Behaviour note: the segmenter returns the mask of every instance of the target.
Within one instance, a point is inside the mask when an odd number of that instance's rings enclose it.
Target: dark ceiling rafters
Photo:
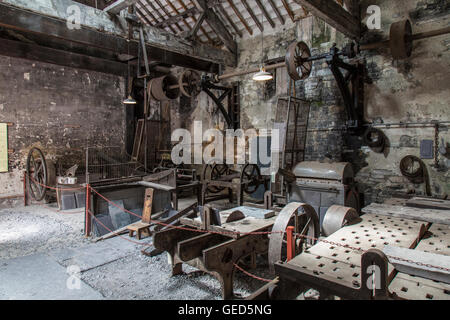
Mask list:
[[[225,26],[227,31],[236,38],[241,38],[245,35],[254,35],[256,30],[262,31],[269,26],[273,29],[281,25],[285,25],[286,21],[294,22],[311,14],[295,0],[206,0],[208,10]],[[195,39],[203,43],[219,47],[225,45],[224,41],[228,42],[218,30],[217,25],[211,25],[213,21],[206,19],[202,15],[204,9],[198,6],[197,0],[138,0],[136,4],[137,14],[144,23],[191,39]],[[333,0],[341,4],[342,0]]]

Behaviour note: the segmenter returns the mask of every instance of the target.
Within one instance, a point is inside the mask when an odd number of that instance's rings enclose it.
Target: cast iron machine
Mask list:
[[[212,201],[229,197],[231,204],[233,201],[233,191],[235,191],[237,196],[237,202],[240,207],[244,201],[244,193],[250,195],[255,193],[262,184],[267,191],[268,187],[268,183],[265,177],[262,176],[259,167],[254,164],[246,164],[241,167],[239,172],[228,165],[215,163],[211,165],[210,164],[204,165],[202,176],[202,204]],[[228,194],[222,193],[228,188]]]
[[[269,263],[271,267],[276,261],[285,260],[286,244],[286,228],[292,226],[296,233],[318,238],[319,234],[317,215],[311,207],[305,204],[293,203],[281,210],[270,206],[270,201],[266,201],[266,208],[243,206],[221,212],[208,205],[200,208],[192,214],[179,220],[179,224],[175,226],[166,228],[154,234],[153,242],[156,249],[168,252],[173,276],[177,275],[182,273],[182,265],[187,264],[211,274],[219,280],[221,284],[223,299],[233,298],[233,279],[236,266],[246,259],[250,259],[250,268],[256,268],[256,255],[269,256]],[[316,241],[311,240],[296,242],[297,253],[305,249]]]
[[[317,213],[320,219],[320,225],[322,226],[326,212],[332,205],[339,205],[354,208],[358,213],[360,209],[360,203],[359,196],[354,179],[354,173],[351,164],[344,162],[336,163],[322,162],[304,161],[296,165],[291,173],[293,177],[292,182],[288,184],[288,202],[304,202],[310,204]]]

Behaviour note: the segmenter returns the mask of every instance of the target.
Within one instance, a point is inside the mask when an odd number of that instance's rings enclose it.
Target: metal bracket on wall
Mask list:
[[[232,91],[232,88],[225,87],[216,85],[207,79],[203,78],[201,83],[202,89],[216,104],[223,115],[229,128],[232,129],[234,125],[233,122],[232,118],[225,108],[223,104],[223,102],[229,95]],[[211,90],[218,90],[223,92],[218,98]]]
[[[353,58],[353,48],[346,47],[343,51],[339,51],[335,44],[325,58],[330,69],[337,82],[340,91],[343,98],[348,117],[346,125],[350,129],[360,129],[364,121],[364,116],[363,101],[364,91],[363,74],[364,70],[362,64],[354,65],[344,62],[340,56],[343,55],[349,58]],[[341,69],[348,71],[345,76]]]

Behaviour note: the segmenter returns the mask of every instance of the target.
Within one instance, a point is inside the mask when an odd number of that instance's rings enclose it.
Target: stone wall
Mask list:
[[[352,136],[342,130],[346,117],[342,99],[335,80],[324,61],[315,61],[311,75],[307,80],[296,82],[296,95],[311,101],[311,106],[305,160],[321,160],[327,157],[337,161],[350,161],[354,164],[360,189],[364,194],[366,203],[382,201],[396,191],[414,190],[420,194],[424,194],[424,185],[413,185],[400,174],[399,161],[408,154],[420,156],[420,141],[426,139],[434,140],[435,131],[431,121],[440,121],[439,139],[443,138],[446,144],[450,144],[450,133],[447,129],[450,119],[450,93],[448,89],[450,56],[450,39],[448,35],[414,42],[413,56],[401,61],[393,61],[388,49],[363,53],[367,71],[365,90],[365,114],[368,121],[377,123],[388,139],[390,145],[382,155],[363,145],[361,138]],[[449,1],[430,0],[426,1],[409,1],[365,0],[360,3],[363,18],[369,4],[379,4],[382,12],[382,30],[368,31],[368,40],[388,38],[391,23],[407,18],[411,20],[414,32],[423,32],[447,26],[450,18]],[[310,17],[297,22],[295,26],[282,29],[264,38],[264,60],[284,56],[288,45],[294,41],[305,41],[310,47],[313,54],[327,52],[334,42],[340,47],[347,42],[344,36],[317,18]],[[241,76],[241,123],[243,128],[271,128],[275,117],[277,97],[289,94],[289,78],[285,69],[277,69],[276,74],[276,88],[272,96],[266,97],[267,85],[255,83],[250,76]],[[442,195],[450,193],[449,159],[440,155],[440,168],[433,167],[435,160],[424,160],[428,171],[433,195]],[[261,58],[260,38],[258,36],[240,41],[239,68],[244,69],[258,65]],[[428,123],[421,126],[398,127],[385,125],[399,123]]]
[[[76,164],[84,165],[83,159],[86,145],[93,146],[123,146],[125,134],[125,111],[122,101],[125,91],[123,78],[101,73],[80,70],[20,59],[0,56],[0,122],[12,123],[8,133],[9,148],[15,150],[9,157],[9,173],[0,173],[0,198],[23,194],[22,178],[28,152],[34,146],[41,148],[49,159],[58,160],[66,167]]]

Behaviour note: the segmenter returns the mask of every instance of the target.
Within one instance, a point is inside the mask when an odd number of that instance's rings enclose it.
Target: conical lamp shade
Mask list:
[[[268,81],[273,79],[273,75],[270,73],[266,71],[264,67],[261,67],[260,71],[253,76],[253,80],[256,81]]]
[[[128,97],[128,98],[123,101],[123,104],[128,105],[133,105],[137,104],[136,100],[134,100],[131,96],[130,94]]]

